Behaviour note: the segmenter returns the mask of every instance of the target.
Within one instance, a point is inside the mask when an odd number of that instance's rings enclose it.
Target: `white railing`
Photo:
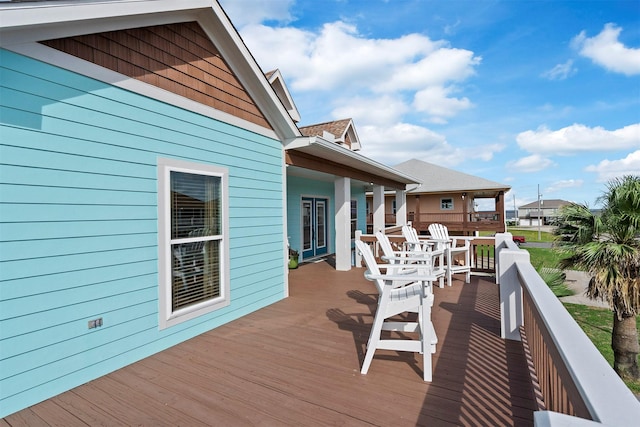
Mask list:
[[[535,270],[529,261],[529,252],[519,249],[513,241],[510,233],[496,234],[496,281],[500,286],[501,330],[502,338],[516,340],[525,339],[533,362],[544,405],[542,409],[534,414],[534,426],[629,426],[640,425],[640,403],[614,371]]]

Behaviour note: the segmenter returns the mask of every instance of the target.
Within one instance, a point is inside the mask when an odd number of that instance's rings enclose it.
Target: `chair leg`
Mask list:
[[[452,275],[451,264],[452,260],[451,251],[447,249],[446,254],[446,268],[447,282],[448,286],[452,286]]]
[[[385,319],[383,313],[387,307],[378,307],[378,309],[375,316],[370,335],[367,345],[365,357],[363,363],[361,370],[361,374],[367,374],[369,368],[371,363],[374,356],[375,351],[378,346],[380,339],[382,329]]]
[[[431,343],[433,338],[431,335],[432,329],[430,324],[431,320],[431,305],[428,301],[428,298],[424,298],[421,308],[420,324],[422,345],[423,365],[423,380],[426,382],[432,382],[432,347]]]

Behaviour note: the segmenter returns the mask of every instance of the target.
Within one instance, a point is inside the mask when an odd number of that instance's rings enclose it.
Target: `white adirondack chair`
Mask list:
[[[405,246],[411,250],[419,252],[426,252],[434,250],[434,248],[439,251],[443,251],[445,257],[439,257],[438,262],[438,266],[445,271],[446,276],[446,266],[444,258],[446,257],[446,245],[433,239],[420,239],[416,229],[409,225],[404,225],[402,228],[402,234],[406,241]],[[439,287],[444,287],[444,276],[440,278]]]
[[[442,242],[440,247],[445,249],[447,276],[447,282],[451,287],[451,278],[453,274],[465,273],[465,283],[469,283],[471,267],[470,260],[470,243],[473,238],[460,236],[449,236],[447,227],[441,224],[430,224],[428,228],[431,238],[438,242]],[[458,255],[463,255],[463,264],[457,264],[455,261]],[[462,246],[457,245],[459,241],[463,242]]]
[[[424,286],[423,281],[433,281],[436,277],[416,273],[414,268],[408,272],[402,266],[395,264],[377,264],[370,248],[366,243],[356,240],[356,246],[365,261],[367,268],[365,275],[367,279],[375,282],[379,292],[378,305],[374,319],[361,372],[367,374],[376,349],[417,352],[423,354],[423,381],[432,381],[432,365],[431,354],[436,352],[437,338],[431,320],[431,306],[433,302],[433,294]],[[418,339],[390,338],[381,339],[381,331],[392,331],[404,333],[418,333]],[[418,312],[418,322],[386,320],[392,317],[404,312]],[[387,269],[386,274],[382,274],[381,269]]]
[[[383,253],[382,259],[392,264],[401,264],[406,265],[413,264],[420,271],[438,278],[440,288],[444,287],[444,277],[446,273],[444,266],[444,250],[434,250],[428,246],[426,252],[420,249],[408,251],[394,251],[388,236],[380,231],[376,233],[377,241]],[[422,247],[415,244],[414,247]],[[432,286],[431,281],[427,285]]]

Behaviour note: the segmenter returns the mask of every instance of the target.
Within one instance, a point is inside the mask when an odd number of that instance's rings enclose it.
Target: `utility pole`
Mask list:
[[[541,224],[542,220],[541,205],[541,200],[540,187],[538,183],[538,231],[538,241],[541,241]]]

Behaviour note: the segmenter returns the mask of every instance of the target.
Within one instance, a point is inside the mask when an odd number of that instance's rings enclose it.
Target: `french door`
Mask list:
[[[328,200],[323,198],[310,198],[304,197],[302,200],[302,244],[303,242],[302,255],[303,259],[326,254],[328,249],[327,242],[327,210]]]

